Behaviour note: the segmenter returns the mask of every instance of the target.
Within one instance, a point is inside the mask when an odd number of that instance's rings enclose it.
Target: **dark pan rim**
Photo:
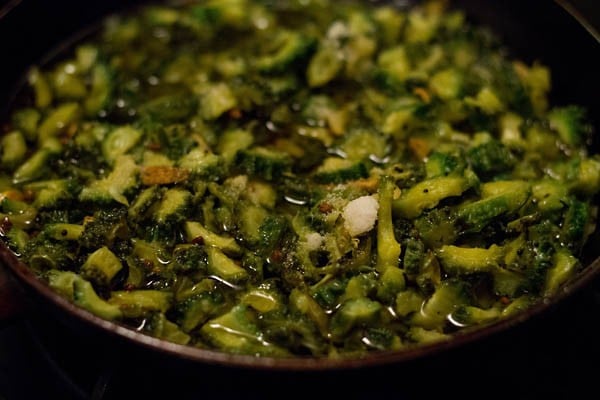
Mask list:
[[[600,43],[600,33],[597,28],[593,26],[583,14],[573,6],[571,2],[567,0],[554,0],[560,7],[580,24],[596,41]]]
[[[406,362],[462,346],[509,329],[521,324],[535,316],[544,312],[590,283],[596,276],[600,275],[600,257],[596,258],[569,282],[561,287],[556,294],[542,299],[524,311],[482,327],[477,327],[472,330],[457,333],[446,340],[399,350],[375,352],[354,358],[332,358],[298,357],[281,358],[234,354],[177,344],[153,337],[117,323],[105,320],[70,302],[55,292],[36,276],[34,272],[17,258],[13,252],[0,240],[0,262],[8,266],[18,280],[64,312],[66,316],[75,318],[102,330],[108,334],[122,338],[129,342],[160,353],[190,361],[221,366],[260,369],[264,370],[317,371],[354,369]]]

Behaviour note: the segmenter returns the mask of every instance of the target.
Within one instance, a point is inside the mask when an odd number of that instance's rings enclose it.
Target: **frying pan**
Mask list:
[[[74,332],[88,344],[104,349],[111,355],[135,353],[135,357],[150,358],[151,362],[188,367],[193,366],[234,367],[241,370],[284,371],[303,372],[353,370],[419,361],[443,354],[459,357],[461,349],[475,343],[492,343],[500,337],[514,338],[511,332],[522,330],[529,324],[567,303],[570,294],[599,283],[600,267],[600,235],[597,231],[589,240],[584,250],[582,262],[588,267],[550,300],[539,304],[524,313],[470,333],[459,335],[451,340],[406,351],[374,353],[358,359],[318,359],[308,358],[276,359],[228,354],[178,345],[144,335],[136,331],[99,318],[73,305],[53,292],[43,283],[4,246],[0,246],[0,275],[7,270],[11,276],[0,276],[0,297],[10,301],[0,302],[0,318],[15,314],[21,301],[27,302],[67,332]],[[483,2],[476,0],[457,0],[451,4],[465,10],[471,21],[491,26],[511,51],[511,55],[530,63],[537,60],[550,67],[553,75],[552,103],[562,105],[574,103],[586,106],[594,126],[599,126],[600,104],[597,100],[600,38],[591,25],[571,14],[572,8],[564,1],[518,0]],[[0,68],[0,121],[5,117],[14,94],[23,81],[28,66],[48,60],[56,51],[69,43],[65,38],[78,38],[104,15],[140,3],[136,1],[109,0],[94,2],[84,2],[73,0],[38,1],[34,0],[11,0],[0,11],[0,54],[4,55]],[[592,146],[597,150],[599,145],[596,138]],[[408,1],[394,1],[401,5]]]

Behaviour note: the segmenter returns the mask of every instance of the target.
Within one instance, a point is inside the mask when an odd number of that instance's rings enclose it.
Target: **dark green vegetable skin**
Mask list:
[[[514,314],[557,291],[581,268],[578,255],[595,225],[596,206],[592,201],[600,186],[600,158],[586,151],[591,132],[583,108],[576,105],[549,106],[550,70],[509,59],[486,30],[469,25],[460,11],[445,10],[443,2],[427,2],[408,10],[372,6],[368,2],[211,0],[178,7],[151,6],[107,20],[102,31],[49,67],[33,69],[23,99],[6,123],[0,146],[0,214],[3,240],[56,291],[92,313],[175,343],[258,356],[355,357],[371,351],[400,350],[451,338],[455,333],[479,327]]]

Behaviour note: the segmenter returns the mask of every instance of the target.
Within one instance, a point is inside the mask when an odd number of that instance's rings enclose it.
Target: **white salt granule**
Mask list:
[[[371,230],[375,226],[379,205],[376,199],[371,196],[363,196],[349,202],[345,207],[343,211],[344,226],[351,236],[358,236]]]
[[[318,250],[322,244],[324,239],[320,234],[316,232],[311,232],[313,233],[308,233],[305,238],[307,246],[308,249],[312,251],[314,250]]]

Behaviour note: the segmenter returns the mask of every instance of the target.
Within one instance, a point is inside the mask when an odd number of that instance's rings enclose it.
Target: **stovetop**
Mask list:
[[[65,336],[64,329],[49,329],[55,322],[36,311],[0,330],[0,400],[31,399],[70,399],[173,398],[182,399],[215,398],[224,399],[235,398],[254,399],[279,398],[291,395],[324,398],[326,393],[334,393],[336,398],[362,399],[367,398],[419,399],[445,397],[527,399],[550,398],[578,398],[585,393],[595,393],[600,369],[600,278],[587,287],[543,314],[515,328],[438,355],[405,363],[345,371],[311,373],[254,371],[247,369],[224,369],[214,366],[194,367],[189,369],[173,368],[169,364],[153,363],[124,354],[111,355],[108,359],[89,346],[89,352],[79,336]]]

